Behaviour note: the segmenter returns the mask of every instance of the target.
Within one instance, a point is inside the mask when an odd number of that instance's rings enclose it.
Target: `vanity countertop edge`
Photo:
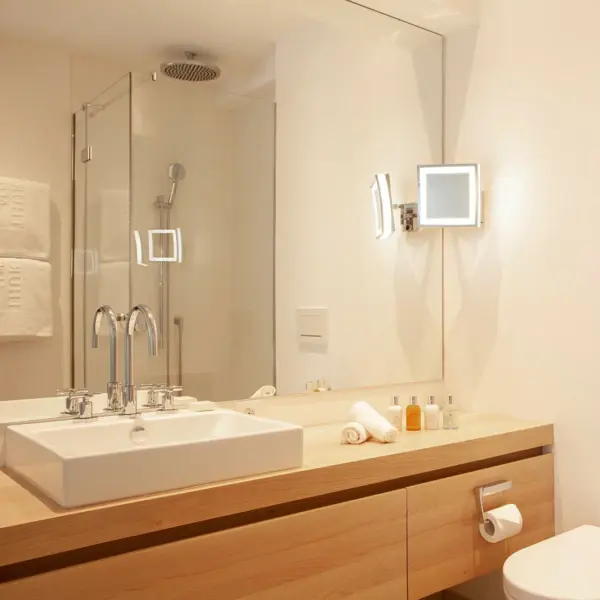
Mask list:
[[[0,472],[0,571],[11,566],[114,542],[179,530],[184,537],[186,527],[203,526],[213,531],[237,525],[231,519],[253,522],[272,517],[274,508],[287,507],[290,512],[306,510],[304,503],[317,501],[323,505],[334,504],[350,497],[366,496],[496,464],[501,464],[544,453],[554,442],[553,424],[533,422],[498,415],[466,414],[461,416],[461,428],[456,431],[426,431],[419,433],[403,433],[396,444],[367,443],[360,446],[343,446],[339,443],[341,427],[339,423],[309,427],[304,430],[304,466],[299,469],[273,473],[76,509],[64,509],[52,505],[5,472]]]

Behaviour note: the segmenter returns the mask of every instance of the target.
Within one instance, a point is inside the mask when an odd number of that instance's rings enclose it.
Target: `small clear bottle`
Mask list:
[[[458,424],[457,411],[453,403],[453,399],[452,395],[448,395],[446,405],[443,411],[443,428],[446,430],[456,430],[459,428]]]
[[[425,430],[440,430],[440,410],[439,406],[435,402],[435,396],[429,396],[429,400],[427,405],[425,408]]]
[[[403,409],[401,405],[399,396],[393,396],[391,404],[388,409],[389,419],[390,423],[399,431],[403,431]]]
[[[422,411],[418,400],[418,396],[412,396],[410,399],[410,404],[406,408],[406,431],[421,431],[422,427],[421,418]]]

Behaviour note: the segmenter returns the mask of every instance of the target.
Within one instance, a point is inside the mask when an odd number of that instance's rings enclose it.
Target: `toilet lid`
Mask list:
[[[511,556],[504,565],[504,587],[506,592],[516,600],[600,600],[600,527],[584,526],[525,549]]]

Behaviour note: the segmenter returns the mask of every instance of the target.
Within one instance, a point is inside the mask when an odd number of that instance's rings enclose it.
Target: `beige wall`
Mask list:
[[[430,122],[431,107],[441,115],[441,95],[436,87],[441,71],[441,50],[438,37],[414,54],[395,44],[389,28],[395,21],[383,17],[379,31],[373,26],[369,34],[342,30],[315,22],[281,40],[277,46],[277,187],[276,290],[277,380],[279,393],[304,391],[306,383],[326,376],[335,389],[440,379],[442,375],[442,263],[440,231],[428,230],[412,236],[397,234],[386,240],[376,240],[370,189],[375,173],[390,172],[395,202],[410,202],[416,200],[416,164],[440,161],[439,121]],[[329,344],[327,352],[308,351],[297,342],[296,309],[317,307],[329,309]]]
[[[594,415],[597,411],[596,347],[600,338],[600,286],[595,284],[598,277],[600,203],[594,198],[600,152],[600,89],[595,58],[600,48],[594,25],[600,17],[600,5],[590,0],[575,0],[570,6],[583,18],[565,28],[562,2],[558,0],[488,0],[483,3],[481,27],[476,42],[456,152],[450,159],[481,161],[486,192],[484,228],[478,231],[453,231],[447,233],[447,383],[467,406],[478,410],[497,411],[556,421],[559,528],[570,528],[586,522],[600,523],[600,478],[584,477],[578,466],[588,462],[597,440]]]
[[[479,32],[463,32],[449,39],[449,156],[450,161],[478,161],[482,164],[485,192],[485,226],[479,231],[449,231],[446,237],[447,388],[468,408],[556,422],[557,524],[560,531],[586,523],[600,525],[600,476],[594,466],[598,447],[598,346],[600,339],[599,237],[600,203],[596,197],[600,152],[600,81],[598,74],[600,4],[594,0],[573,0],[567,9],[561,0],[484,0]],[[494,597],[491,590],[474,590],[472,598]],[[492,587],[498,592],[498,579]]]

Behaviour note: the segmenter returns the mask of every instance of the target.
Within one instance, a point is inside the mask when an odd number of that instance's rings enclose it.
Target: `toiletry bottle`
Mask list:
[[[421,408],[419,404],[417,395],[410,398],[410,404],[406,408],[406,431],[421,431]]]
[[[327,378],[319,378],[316,383],[316,387],[315,391],[320,392],[332,391],[329,385],[329,382]]]
[[[436,430],[440,429],[440,410],[439,406],[435,402],[435,396],[429,396],[429,401],[425,408],[424,414],[425,428],[427,430]]]
[[[401,405],[399,396],[393,396],[391,405],[388,410],[389,417],[388,419],[393,426],[399,431],[403,431],[403,410]]]
[[[456,409],[453,403],[453,399],[452,395],[448,395],[446,405],[443,411],[443,428],[446,430],[454,430],[458,429],[458,422]]]

